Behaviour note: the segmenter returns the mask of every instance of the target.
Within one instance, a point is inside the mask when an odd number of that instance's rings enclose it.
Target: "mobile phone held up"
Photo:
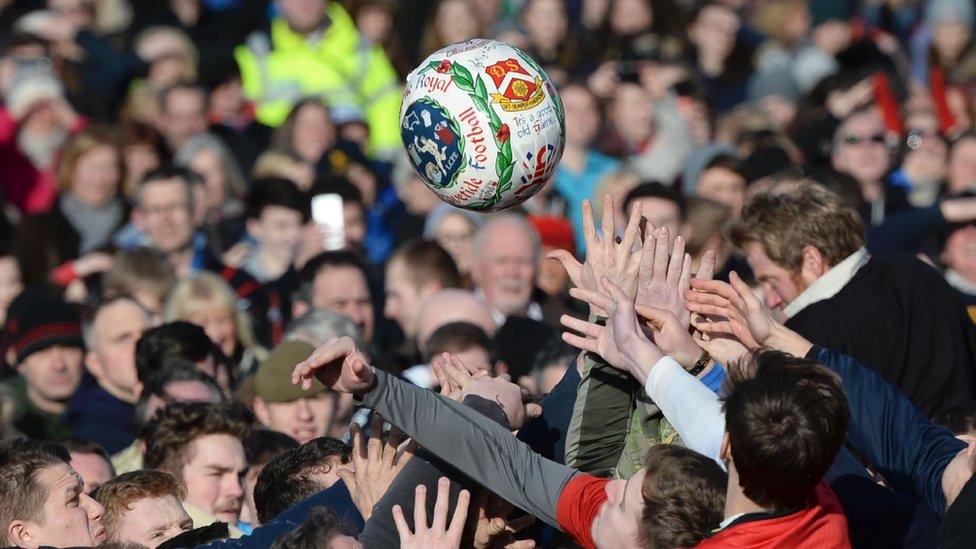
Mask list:
[[[324,236],[324,249],[329,251],[342,249],[345,245],[343,199],[339,194],[330,193],[315,195],[311,201],[311,214],[313,222],[320,227]]]

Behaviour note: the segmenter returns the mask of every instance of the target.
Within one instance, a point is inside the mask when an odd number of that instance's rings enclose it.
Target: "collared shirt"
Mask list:
[[[787,317],[792,317],[796,315],[808,306],[812,304],[835,296],[855,275],[868,261],[869,255],[866,248],[862,247],[830,269],[808,287],[798,296],[786,306],[783,310]]]
[[[488,307],[490,313],[496,325],[500,327],[505,324],[507,317],[504,313],[487,304],[484,293],[480,288],[475,290],[475,296]],[[537,302],[533,301],[529,303],[525,316],[535,321],[543,322],[544,318],[542,308]]]

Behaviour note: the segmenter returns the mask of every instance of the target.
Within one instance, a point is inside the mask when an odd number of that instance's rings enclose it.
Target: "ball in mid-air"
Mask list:
[[[400,116],[401,137],[411,164],[426,184],[444,201],[457,207],[478,211],[497,211],[519,204],[538,192],[554,174],[563,152],[565,123],[562,104],[554,85],[543,70],[526,54],[517,48],[494,40],[475,39],[446,47],[432,54],[408,76]]]

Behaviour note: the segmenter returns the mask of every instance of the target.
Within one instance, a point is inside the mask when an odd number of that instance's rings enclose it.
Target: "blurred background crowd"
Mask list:
[[[587,313],[568,297],[569,276],[549,252],[583,255],[582,202],[612,196],[618,228],[636,202],[650,222],[685,238],[695,271],[706,250],[717,251],[717,279],[750,270],[722,233],[751,195],[783,177],[813,177],[857,209],[868,228],[867,247],[872,252],[895,250],[919,254],[939,269],[969,305],[976,302],[976,6],[968,0],[0,0],[0,321],[4,322],[0,426],[4,437],[83,438],[106,450],[118,472],[140,468],[146,449],[141,434],[157,409],[181,400],[238,401],[249,419],[302,442],[344,433],[354,412],[352,401],[324,390],[310,396],[287,384],[291,367],[332,336],[354,337],[379,366],[424,387],[437,385],[428,360],[442,351],[463,356],[466,363],[509,375],[534,396],[546,395],[560,380],[575,352],[559,339],[559,316]],[[566,115],[565,153],[553,181],[518,209],[494,217],[458,210],[440,202],[413,171],[401,149],[398,122],[403,80],[412,68],[442,46],[476,37],[494,38],[518,46],[535,58],[559,87]],[[311,216],[312,196],[338,194],[342,205],[341,241],[327,247],[329,228]],[[258,522],[245,496],[243,524]]]

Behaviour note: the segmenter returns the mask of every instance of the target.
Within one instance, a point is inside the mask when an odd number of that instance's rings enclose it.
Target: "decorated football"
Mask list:
[[[442,200],[457,207],[479,211],[497,211],[519,204],[538,192],[554,174],[563,152],[565,126],[563,108],[556,89],[544,71],[527,54],[512,46],[493,40],[475,39],[446,47],[434,53],[408,76],[400,116],[401,137],[411,164],[423,180]]]

